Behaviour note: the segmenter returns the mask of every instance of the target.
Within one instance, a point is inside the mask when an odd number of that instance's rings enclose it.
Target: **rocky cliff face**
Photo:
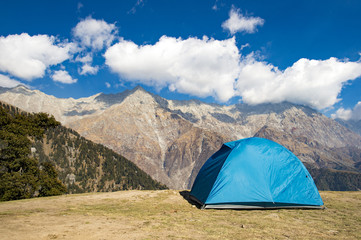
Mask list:
[[[263,104],[255,106],[240,104],[229,106],[203,103],[199,101],[174,101],[165,99],[147,92],[141,88],[137,88],[117,94],[98,94],[88,98],[76,99],[58,99],[37,91],[32,91],[23,87],[19,87],[12,89],[0,89],[0,99],[28,111],[37,112],[41,111],[50,113],[67,126],[73,128],[83,136],[95,142],[104,144],[134,162],[151,176],[172,188],[182,189],[191,187],[195,177],[203,163],[216,151],[221,147],[222,143],[256,135],[274,140],[286,146],[292,151],[303,161],[317,168],[329,168],[356,171],[360,171],[358,164],[361,158],[357,152],[361,147],[361,137],[338,123],[310,108],[289,103],[273,104]]]
[[[220,147],[225,138],[215,132],[211,132],[200,128],[178,114],[160,104],[154,96],[139,88],[133,92],[120,103],[112,105],[100,115],[90,116],[68,124],[69,127],[75,129],[85,137],[94,141],[105,145],[120,153],[137,164],[141,168],[153,177],[158,180],[173,188],[185,188],[189,187],[189,179],[194,177],[191,172],[196,165],[199,170],[198,162],[203,162],[215,151]]]

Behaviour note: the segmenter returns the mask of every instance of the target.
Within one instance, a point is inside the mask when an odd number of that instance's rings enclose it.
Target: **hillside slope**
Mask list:
[[[133,163],[108,148],[85,139],[73,130],[61,126],[54,118],[42,113],[36,114],[30,114],[10,105],[0,102],[0,155],[1,159],[0,172],[0,200],[7,200],[60,194],[66,191],[65,186],[59,187],[61,183],[57,179],[58,174],[62,183],[66,185],[68,193],[73,193],[97,191],[110,191],[136,189],[164,189],[165,186],[155,181]]]
[[[58,126],[60,123],[53,118],[44,113],[30,114],[23,112],[16,108],[0,102],[0,201],[5,201],[10,200],[57,195],[67,192],[65,186],[58,180],[56,171],[53,165],[48,162],[39,162],[37,159],[30,156],[30,151],[31,141],[38,138],[41,138],[45,130]]]
[[[45,131],[44,137],[33,142],[32,146],[33,156],[39,159],[40,162],[52,162],[56,167],[59,173],[59,178],[66,184],[69,193],[97,192],[98,191],[112,191],[136,189],[165,189],[166,187],[158,182],[154,181],[151,177],[133,163],[122,156],[116,153],[103,145],[94,143],[86,139],[73,130],[59,126]]]

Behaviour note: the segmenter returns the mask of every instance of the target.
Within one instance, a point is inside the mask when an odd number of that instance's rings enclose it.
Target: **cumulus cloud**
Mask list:
[[[330,116],[334,119],[339,118],[345,120],[361,120],[361,101],[359,101],[354,107],[353,109],[348,109],[340,108],[333,114]]]
[[[94,55],[90,52],[86,52],[88,53],[79,54],[75,59],[75,61],[83,63],[83,67],[82,65],[79,69],[78,67],[78,73],[81,75],[94,75],[98,72],[99,68],[99,66],[92,66],[93,56]]]
[[[26,33],[18,35],[9,35],[6,37],[0,36],[0,71],[5,72],[22,79],[30,81],[35,78],[43,77],[47,68],[52,65],[56,65],[70,58],[71,56],[70,52],[74,49],[74,45],[69,43],[56,43],[56,38],[52,36],[41,35],[30,36]]]
[[[213,96],[219,101],[224,102],[230,99],[234,94],[234,89],[233,85],[238,73],[239,59],[239,51],[236,45],[235,38],[226,39],[221,41],[204,37],[203,39],[193,38],[183,39],[163,36],[153,45],[146,45],[140,46],[130,41],[122,40],[108,49],[104,55],[108,66],[122,77],[130,81],[138,82],[159,88],[168,87],[170,90],[201,97]]]
[[[98,72],[99,68],[100,67],[96,66],[94,67],[87,63],[85,63],[81,68],[81,70],[79,72],[80,75],[94,75]]]
[[[99,71],[99,66],[92,66],[93,56],[105,48],[109,47],[116,38],[118,31],[115,24],[110,24],[102,20],[97,20],[89,17],[79,22],[72,31],[75,41],[78,45],[80,49],[79,54],[76,56],[75,61],[83,63],[83,64],[78,70],[79,75],[94,75]]]
[[[317,60],[301,59],[283,71],[272,65],[262,61],[258,61],[251,55],[241,61],[238,79],[235,85],[237,90],[237,94],[242,97],[243,101],[252,104],[257,104],[267,102],[278,103],[276,102],[289,101],[295,103],[308,105],[318,109],[323,109],[332,106],[340,100],[338,96],[342,89],[343,83],[361,76],[361,63],[344,61],[335,58],[331,58],[326,60]]]
[[[90,63],[94,60],[93,59],[92,53],[86,53],[82,55],[80,53],[75,59],[75,61],[85,63]]]
[[[0,74],[0,86],[3,87],[10,88],[15,87],[21,84],[22,84],[22,83],[16,80],[12,79],[7,76]]]
[[[256,58],[253,52],[247,56],[241,56],[240,51],[246,47],[250,47],[247,43],[238,48],[234,37],[229,39],[221,40],[210,39],[206,37],[202,39],[191,37],[186,39],[163,36],[153,45],[138,45],[133,42],[118,38],[119,42],[110,47],[117,34],[117,29],[114,24],[109,24],[102,20],[96,20],[89,17],[77,24],[72,33],[82,48],[82,52],[77,56],[75,60],[84,64],[79,70],[80,75],[95,74],[100,70],[98,66],[92,66],[93,53],[107,48],[104,57],[109,68],[120,76],[122,80],[140,83],[160,89],[167,88],[171,91],[202,97],[211,96],[221,102],[227,102],[230,98],[237,96],[241,97],[243,102],[251,104],[258,104],[267,102],[274,103],[285,101],[307,105],[319,109],[331,107],[340,100],[339,95],[344,84],[349,81],[361,76],[361,63],[333,58],[322,60],[300,59],[291,66],[284,70],[279,70],[276,66]],[[233,7],[229,13],[230,18],[221,25],[233,34],[241,31],[252,33],[264,24],[264,20],[258,17],[246,17]],[[68,79],[64,82],[75,82],[66,71],[57,79]],[[350,114],[346,110],[341,114]]]
[[[63,70],[58,70],[57,72],[56,70],[52,76],[53,81],[60,82],[66,84],[72,84],[77,82],[77,79],[73,79],[69,74],[67,71]]]
[[[98,20],[91,18],[93,17],[88,17],[77,24],[73,30],[73,34],[76,40],[79,41],[80,46],[90,48],[97,51],[101,50],[105,47],[109,47],[110,45],[115,39],[118,31],[115,24],[110,24],[102,20]]]
[[[352,110],[350,109],[345,109],[341,107],[342,108],[340,108],[333,114],[331,114],[331,118],[335,119],[338,118],[345,120],[349,120],[351,118],[352,114]]]
[[[278,103],[284,101],[307,105],[319,109],[324,109],[332,106],[340,100],[339,95],[344,84],[361,76],[361,62],[353,62],[331,58],[324,60],[312,60],[303,58],[299,60],[285,70],[281,70],[269,63],[259,60],[252,54],[241,56],[235,42],[235,37],[221,41],[204,37],[203,39],[193,38],[183,39],[163,36],[155,45],[138,45],[130,41],[122,40],[108,49],[104,55],[107,64],[112,71],[119,74],[123,80],[137,82],[160,89],[166,86],[169,90],[200,97],[206,97],[211,96],[223,103],[235,96],[241,97],[243,102],[250,104],[271,103]]]
[[[240,32],[253,33],[257,31],[257,26],[263,26],[265,20],[259,17],[247,17],[240,13],[240,10],[233,7],[231,8],[229,15],[229,19],[222,23],[222,28],[229,31],[233,36],[236,32]]]

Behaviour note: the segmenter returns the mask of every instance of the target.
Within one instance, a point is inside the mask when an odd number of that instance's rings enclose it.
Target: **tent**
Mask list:
[[[277,208],[322,208],[323,202],[311,176],[300,160],[290,151],[281,145],[268,139],[254,137],[226,143],[224,143],[220,150],[213,154],[205,163],[200,170],[191,189],[190,196],[191,200],[198,202],[204,208],[262,209]]]

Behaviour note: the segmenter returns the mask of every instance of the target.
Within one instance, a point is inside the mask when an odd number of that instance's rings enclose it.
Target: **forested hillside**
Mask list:
[[[361,191],[361,174],[357,172],[347,171],[338,170],[321,168],[322,169],[317,169],[307,164],[305,165],[313,178],[318,189],[318,190],[335,191]]]
[[[167,187],[155,181],[148,175],[134,164],[118,154],[103,146],[87,140],[74,131],[61,126],[53,117],[43,113],[30,114],[22,111],[15,107],[0,102],[0,197],[2,201],[35,197],[57,195],[65,193],[75,193],[95,191],[111,191],[133,189],[163,189]]]
[[[96,144],[82,137],[76,132],[62,126],[57,126],[46,131],[42,139],[38,139],[32,143],[33,155],[41,162],[52,162],[56,167],[59,173],[59,178],[66,184],[69,193],[78,193],[100,191],[113,191],[135,189],[165,189],[167,187],[155,181],[148,175],[134,164],[125,158],[106,147],[100,144]]]
[[[43,196],[58,195],[66,192],[66,187],[58,180],[56,171],[54,167],[49,161],[40,163],[36,158],[30,156],[31,146],[32,141],[42,138],[45,130],[61,125],[53,118],[44,113],[30,114],[25,113],[14,107],[1,103],[0,112],[0,200],[10,200],[28,198],[38,196]]]

